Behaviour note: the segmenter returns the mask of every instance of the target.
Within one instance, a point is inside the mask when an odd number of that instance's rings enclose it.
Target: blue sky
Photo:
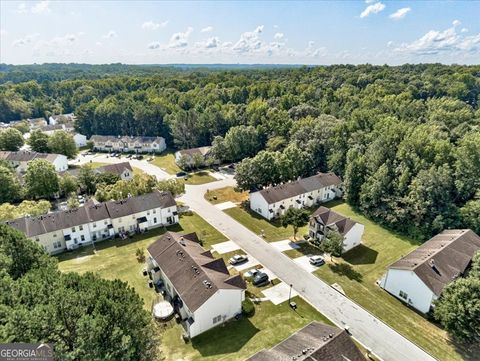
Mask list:
[[[319,64],[353,63],[393,64],[428,62],[480,64],[480,2],[476,1],[320,1],[313,2],[289,1],[212,1],[179,2],[141,1],[16,1],[0,0],[0,62],[18,64],[53,62],[157,64],[174,63],[240,63]]]

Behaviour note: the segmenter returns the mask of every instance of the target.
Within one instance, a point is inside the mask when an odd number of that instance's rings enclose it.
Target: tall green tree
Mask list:
[[[24,144],[24,139],[22,133],[18,130],[14,128],[8,128],[0,131],[0,150],[9,151],[18,151]]]
[[[49,141],[49,136],[45,133],[40,130],[35,130],[30,133],[30,136],[27,141],[28,145],[30,145],[31,149],[34,151],[42,153],[48,153],[50,152]]]
[[[48,142],[48,147],[52,153],[62,154],[66,156],[70,159],[74,158],[78,152],[73,136],[65,131],[57,131],[49,137]]]
[[[0,166],[0,203],[10,202],[18,200],[22,197],[22,188],[19,181],[17,177],[12,170],[4,166]]]
[[[34,198],[49,198],[54,196],[59,190],[59,182],[57,174],[53,165],[49,162],[43,159],[35,159],[28,164],[24,180],[26,186],[27,194]]]
[[[295,239],[299,228],[307,224],[310,216],[308,211],[304,209],[292,208],[286,209],[285,213],[281,217],[281,223],[283,227],[292,226],[294,239]]]

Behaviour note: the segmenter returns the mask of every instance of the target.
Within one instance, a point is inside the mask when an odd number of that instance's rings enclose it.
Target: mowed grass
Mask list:
[[[85,164],[88,165],[92,167],[94,169],[104,166],[108,165],[110,163],[100,162],[90,162]]]
[[[301,298],[297,297],[291,299],[298,304],[297,310],[293,311],[286,302],[279,305],[274,305],[268,301],[255,304],[255,314],[249,318],[242,317],[239,321],[231,321],[222,326],[217,327],[195,338],[189,343],[185,344],[181,337],[181,327],[171,327],[165,330],[161,336],[163,357],[167,360],[177,360],[232,361],[243,360],[263,349],[268,349],[282,341],[306,325],[315,320],[325,323],[331,324],[327,319]]]
[[[248,192],[243,191],[236,191],[234,187],[223,187],[225,188],[214,189],[216,190],[208,191],[205,195],[205,199],[213,204],[217,204],[229,201],[238,204],[248,200],[249,198]]]
[[[137,261],[135,253],[138,248],[145,249],[154,241],[165,232],[165,228],[158,228],[141,235],[137,235],[130,239],[124,240],[116,239],[95,243],[96,252],[94,254],[92,246],[86,246],[74,251],[58,255],[60,270],[64,272],[76,272],[80,273],[93,272],[106,279],[119,279],[128,282],[144,300],[144,307],[150,310],[151,303],[156,297],[156,293],[147,286],[148,279],[141,274],[145,264]],[[215,243],[226,241],[225,237],[199,216],[193,213],[189,215],[181,215],[179,224],[168,227],[168,230],[183,233],[195,232],[203,242],[204,247],[208,249]]]
[[[209,172],[205,171],[201,171],[199,172],[193,173],[189,173],[187,177],[186,175],[186,180],[182,180],[186,183],[184,184],[194,185],[198,185],[213,182],[217,180],[217,179],[210,175]]]
[[[170,174],[174,175],[182,170],[176,165],[175,160],[175,156],[173,151],[168,151],[161,154],[163,155],[156,156],[153,158],[155,159],[150,162]]]
[[[226,209],[224,212],[258,235],[263,237],[267,242],[289,239],[293,239],[293,227],[289,226],[285,228],[280,223],[278,220],[270,222],[265,219],[253,211],[240,207],[236,207],[234,208]],[[304,226],[299,229],[297,233],[297,239],[302,238],[304,234],[308,232],[308,227]]]
[[[319,268],[315,274],[329,284],[336,282],[341,285],[347,296],[368,310],[373,314],[440,360],[479,360],[478,354],[475,356],[452,342],[445,331],[408,307],[379,287],[375,282],[382,277],[389,265],[417,247],[418,243],[390,231],[364,217],[344,203],[331,206],[334,210],[364,225],[363,244],[355,249],[343,255],[343,259],[334,259],[335,264],[329,263]]]

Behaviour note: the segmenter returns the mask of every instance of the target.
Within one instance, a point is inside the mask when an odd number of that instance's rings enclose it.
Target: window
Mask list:
[[[83,235],[81,235],[80,239],[81,237],[81,241],[85,241],[85,236]]]
[[[54,244],[53,245],[54,249],[61,248],[61,243],[60,241],[56,241],[52,243]]]
[[[171,209],[169,207],[168,212],[169,213],[171,213]]]
[[[221,321],[221,315],[219,315],[213,318],[213,324],[215,324]]]
[[[399,296],[400,294],[400,297],[406,300],[408,298],[408,294],[406,292],[400,291]]]
[[[122,220],[122,218],[119,218],[118,221],[120,224]]]
[[[147,211],[147,215],[150,215],[150,213],[151,212]]]
[[[53,234],[53,237],[56,238],[57,236],[57,234]]]
[[[107,225],[108,223],[107,219],[106,221],[105,219],[104,224]]]
[[[156,210],[155,209],[151,212],[154,214],[156,214]]]
[[[154,223],[156,224],[157,223],[157,219],[158,218],[154,217],[153,222]]]
[[[96,223],[93,223],[93,228],[96,228]]]
[[[72,232],[75,232],[76,231],[75,227],[72,227]]]
[[[84,230],[83,229],[83,225],[80,225],[79,228],[80,231]]]

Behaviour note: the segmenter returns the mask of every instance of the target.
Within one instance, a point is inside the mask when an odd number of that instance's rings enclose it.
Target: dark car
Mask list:
[[[176,176],[178,177],[182,177],[187,175],[187,173],[183,171],[181,171],[177,173]]]
[[[269,278],[267,274],[262,272],[258,272],[253,279],[252,284],[256,286],[263,285],[269,282]]]
[[[136,155],[135,159],[140,160],[142,160],[144,158],[143,155]]]

